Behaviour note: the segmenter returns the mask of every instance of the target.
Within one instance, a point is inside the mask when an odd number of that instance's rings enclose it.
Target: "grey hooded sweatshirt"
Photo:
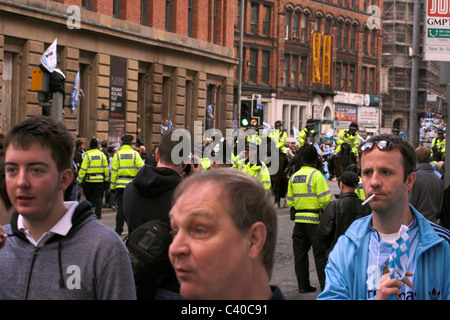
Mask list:
[[[120,237],[111,229],[97,221],[91,209],[91,204],[84,200],[76,208],[72,218],[72,227],[66,236],[56,234],[40,247],[35,247],[17,227],[17,212],[13,213],[11,224],[3,227],[4,231],[8,236],[5,246],[0,251],[0,300],[9,299],[37,299],[41,300],[54,299],[69,300],[78,299],[85,300],[98,299],[102,300],[111,299],[136,299],[134,280],[128,251]]]

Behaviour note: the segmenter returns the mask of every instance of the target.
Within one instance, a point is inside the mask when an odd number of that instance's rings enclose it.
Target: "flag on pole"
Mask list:
[[[72,110],[75,110],[79,97],[80,89],[80,71],[79,69],[76,75],[73,88],[71,94],[69,103]]]
[[[53,72],[57,64],[57,38],[56,38],[53,43],[49,46],[42,56],[40,60],[43,66],[51,73]]]
[[[396,279],[400,280],[404,278],[407,270],[409,260],[410,246],[409,233],[409,229],[406,225],[401,225],[399,233],[399,238],[394,242],[389,260],[389,265],[388,265],[390,277],[392,279],[396,278]]]

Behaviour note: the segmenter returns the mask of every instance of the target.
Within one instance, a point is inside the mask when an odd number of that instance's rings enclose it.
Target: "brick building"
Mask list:
[[[376,12],[370,14],[366,13],[368,7],[374,5],[374,9],[382,7],[382,0],[341,0],[315,1],[311,0],[275,1],[248,0],[246,4],[244,26],[244,53],[242,95],[243,99],[250,97],[253,93],[261,94],[264,107],[265,121],[272,125],[277,120],[281,120],[291,139],[294,137],[293,127],[302,130],[308,118],[318,119],[316,129],[326,133],[331,129],[347,128],[350,121],[356,121],[370,133],[377,133],[379,129],[380,111],[377,103],[379,96],[380,60],[382,47],[381,20]],[[329,78],[323,72],[323,63],[324,50],[319,50],[316,73],[320,78],[319,83],[313,83],[313,40],[314,32],[319,32],[322,45],[326,35],[331,35],[331,61]],[[234,44],[238,53],[239,39],[239,23],[236,23]],[[238,22],[240,18],[240,8],[238,8]],[[330,79],[328,84],[326,78]]]
[[[135,135],[139,128],[148,148],[160,141],[161,121],[170,117],[175,127],[186,127],[192,131],[194,121],[204,121],[206,105],[215,101],[215,126],[224,132],[232,126],[234,70],[235,66],[233,26],[237,8],[235,0],[64,0],[55,1],[33,0],[0,1],[0,132],[5,132],[12,126],[31,115],[41,114],[37,92],[31,90],[32,69],[39,65],[41,56],[56,38],[58,66],[66,75],[64,110],[63,121],[73,134],[88,142],[93,135],[101,140],[108,139],[115,144],[123,133]],[[79,69],[83,95],[75,110],[67,108],[75,77]],[[122,109],[115,110],[114,97],[122,99]],[[118,87],[121,94],[114,92]]]

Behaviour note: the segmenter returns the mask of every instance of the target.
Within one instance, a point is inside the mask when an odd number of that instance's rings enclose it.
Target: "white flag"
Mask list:
[[[51,73],[53,72],[56,66],[57,62],[57,37],[54,41],[47,49],[41,57],[41,62],[44,67]]]

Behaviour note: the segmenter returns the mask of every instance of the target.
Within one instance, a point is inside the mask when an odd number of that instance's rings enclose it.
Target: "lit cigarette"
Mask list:
[[[363,202],[362,205],[363,206],[370,201],[375,197],[375,194],[373,194]]]

